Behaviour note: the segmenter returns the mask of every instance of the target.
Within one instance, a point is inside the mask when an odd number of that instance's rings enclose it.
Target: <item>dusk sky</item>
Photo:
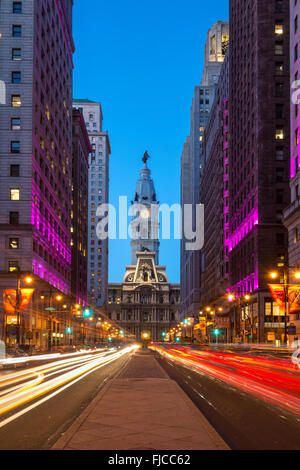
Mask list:
[[[208,29],[217,21],[228,20],[228,4],[223,0],[207,2],[197,0],[140,2],[136,0],[103,2],[98,0],[90,4],[83,0],[74,0],[74,37],[76,49],[74,60],[74,98],[87,98],[94,101],[101,102],[104,116],[104,130],[109,132],[112,151],[110,162],[110,202],[117,207],[119,196],[127,196],[129,201],[133,199],[144,152],[148,150],[151,158],[148,163],[155,184],[158,200],[169,205],[180,202],[180,162],[183,145],[189,133],[189,117],[194,87],[200,84],[203,67],[204,47]],[[109,282],[121,282],[127,265],[131,262],[130,240],[110,241],[109,266]],[[161,241],[160,264],[166,266],[170,282],[180,282],[180,241]]]

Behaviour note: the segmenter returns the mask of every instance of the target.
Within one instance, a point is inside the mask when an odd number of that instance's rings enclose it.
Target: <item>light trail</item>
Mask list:
[[[107,365],[121,357],[134,351],[139,348],[136,344],[118,351],[112,351],[103,353],[86,355],[82,357],[75,357],[41,366],[25,371],[11,374],[0,381],[0,388],[9,387],[5,390],[2,390],[0,396],[0,416],[9,412],[39,398],[44,395],[46,396],[42,399],[28,407],[16,413],[0,423],[0,428],[31,410],[60,393],[67,388],[78,382],[91,373]],[[54,393],[47,395],[55,389]],[[22,380],[26,382],[20,384]],[[11,386],[17,383],[18,385]]]
[[[300,415],[300,373],[297,367],[291,361],[276,359],[265,358],[261,356],[242,356],[240,351],[236,351],[229,353],[221,351],[209,350],[196,350],[190,347],[170,347],[158,345],[152,345],[150,348],[171,360],[179,362],[185,366],[192,369],[197,372],[205,373],[210,376],[220,380],[226,383],[287,410],[293,414]]]

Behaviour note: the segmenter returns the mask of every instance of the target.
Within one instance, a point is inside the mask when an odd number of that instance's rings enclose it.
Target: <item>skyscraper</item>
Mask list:
[[[229,92],[229,128],[230,140],[229,163],[229,195],[230,235],[228,240],[229,258],[230,289],[236,300],[233,309],[236,337],[241,338],[241,310],[238,306],[246,293],[251,293],[251,301],[248,307],[251,320],[252,337],[253,341],[282,340],[284,331],[284,322],[283,313],[273,299],[268,287],[270,272],[287,261],[287,233],[282,221],[282,213],[290,200],[289,186],[290,156],[290,129],[288,116],[290,112],[289,79],[289,3],[281,0],[230,0]]]
[[[99,240],[96,233],[98,220],[96,213],[99,205],[109,203],[109,157],[111,153],[110,143],[108,133],[103,131],[103,117],[101,104],[85,99],[78,99],[73,101],[73,106],[83,113],[84,118],[92,149],[92,152],[89,157],[89,196],[88,219],[88,285],[89,299],[90,303],[101,307],[107,301],[108,271],[108,239],[104,240]]]
[[[75,303],[86,307],[88,301],[88,291],[87,284],[88,278],[87,274],[88,260],[88,185],[89,159],[89,155],[92,151],[92,149],[87,132],[83,114],[77,110],[73,108],[73,134],[72,138],[73,142],[72,163],[72,225],[71,230],[72,238],[71,242],[72,250],[72,293]]]
[[[39,0],[14,2],[3,0],[0,6],[0,26],[1,30],[0,53],[1,78],[6,86],[5,104],[0,105],[0,221],[1,227],[0,242],[3,255],[0,260],[1,288],[16,288],[16,278],[24,288],[23,273],[32,273],[35,277],[32,315],[21,316],[21,334],[19,340],[24,342],[26,329],[33,332],[34,342],[41,343],[47,331],[44,314],[36,305],[41,291],[46,291],[48,298],[51,290],[69,294],[71,289],[71,189],[72,147],[72,79],[74,46],[72,36],[72,0]],[[8,332],[8,341],[14,341],[15,335],[12,322],[11,336]],[[1,324],[11,329],[5,318]],[[37,327],[42,321],[43,327]]]
[[[300,56],[298,53],[300,34],[299,22],[300,20],[300,2],[295,2],[294,0],[290,0],[290,76],[292,95],[292,101],[290,113],[291,131],[290,175],[291,204],[284,212],[284,221],[289,233],[288,237],[289,255],[289,275],[291,284],[296,282],[293,276],[295,269],[300,267],[300,173],[299,169],[300,165],[299,154],[299,104]],[[296,333],[290,336],[290,339],[296,338],[300,339],[300,316],[298,311],[291,315],[291,321],[296,325]],[[279,69],[278,72],[284,70]]]
[[[216,89],[221,69],[227,49],[229,36],[229,27],[228,22],[217,22],[208,32],[205,47],[203,77],[202,75],[201,85],[195,87],[190,116],[190,134],[184,146],[181,164],[181,203],[182,207],[187,203],[192,204],[194,209],[196,204],[200,204],[200,192],[201,178],[203,166],[203,152],[202,150],[204,130],[208,120]],[[182,316],[190,316],[197,315],[201,306],[200,291],[201,281],[200,277],[201,267],[201,255],[199,250],[195,251],[185,251],[185,240],[182,240],[181,247],[181,312]]]

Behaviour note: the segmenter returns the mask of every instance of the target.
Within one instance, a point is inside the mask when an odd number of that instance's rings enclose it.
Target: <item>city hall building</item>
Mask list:
[[[146,152],[143,160],[144,164],[136,188],[134,203],[142,205],[141,210],[136,212],[131,224],[132,231],[135,235],[131,242],[131,265],[126,267],[122,283],[110,283],[108,287],[108,314],[111,319],[118,322],[121,327],[133,333],[139,341],[144,333],[148,333],[151,341],[160,341],[168,331],[177,325],[180,320],[180,284],[169,284],[166,267],[159,264],[159,223],[157,218],[153,215],[156,211],[152,208],[158,208],[158,204],[153,181],[147,163],[148,156]]]

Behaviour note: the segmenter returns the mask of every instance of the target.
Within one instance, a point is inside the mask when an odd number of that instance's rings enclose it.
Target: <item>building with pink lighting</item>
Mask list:
[[[92,150],[83,115],[80,111],[73,109],[73,133],[72,137],[73,141],[72,164],[72,225],[71,229],[72,237],[71,243],[72,249],[72,295],[76,303],[85,306],[88,304],[88,291],[87,284],[88,278],[87,271],[88,263],[87,259],[88,253],[88,185],[89,163],[89,155]]]
[[[300,265],[300,169],[299,146],[300,115],[299,110],[299,101],[300,95],[299,91],[300,69],[300,56],[297,51],[300,46],[300,1],[290,0],[290,71],[291,91],[292,95],[290,116],[291,120],[291,137],[290,141],[291,145],[290,158],[291,169],[290,176],[291,204],[284,212],[284,221],[289,233],[289,251],[290,283],[296,283],[292,273],[296,267],[299,271]],[[296,325],[296,334],[290,336],[290,342],[296,338],[300,339],[300,312],[291,315],[291,322]]]
[[[268,285],[270,281],[269,273],[287,260],[287,232],[282,222],[283,211],[290,202],[289,182],[290,166],[290,136],[289,115],[290,111],[289,82],[289,63],[290,55],[289,32],[289,6],[287,1],[277,0],[230,0],[229,102],[229,133],[230,137],[229,150],[229,203],[230,225],[228,241],[230,291],[234,296],[232,307],[235,340],[267,342],[268,341],[283,340],[284,328],[284,315],[273,300]],[[245,296],[248,292],[251,296],[251,302],[245,302]],[[244,327],[247,319],[248,327]]]
[[[0,243],[2,256],[0,260],[1,288],[16,287],[16,277],[25,273],[32,273],[34,281],[32,286],[35,290],[30,310],[21,315],[22,340],[24,344],[27,329],[33,333],[33,344],[47,344],[49,326],[45,317],[45,305],[40,305],[41,293],[45,302],[51,303],[51,291],[67,295],[71,294],[72,150],[72,79],[74,46],[72,36],[72,12],[73,0],[35,0],[15,2],[3,0],[0,6],[1,39],[0,44],[0,61],[1,79],[6,83],[6,103],[0,106]],[[6,326],[1,304],[2,330]]]

